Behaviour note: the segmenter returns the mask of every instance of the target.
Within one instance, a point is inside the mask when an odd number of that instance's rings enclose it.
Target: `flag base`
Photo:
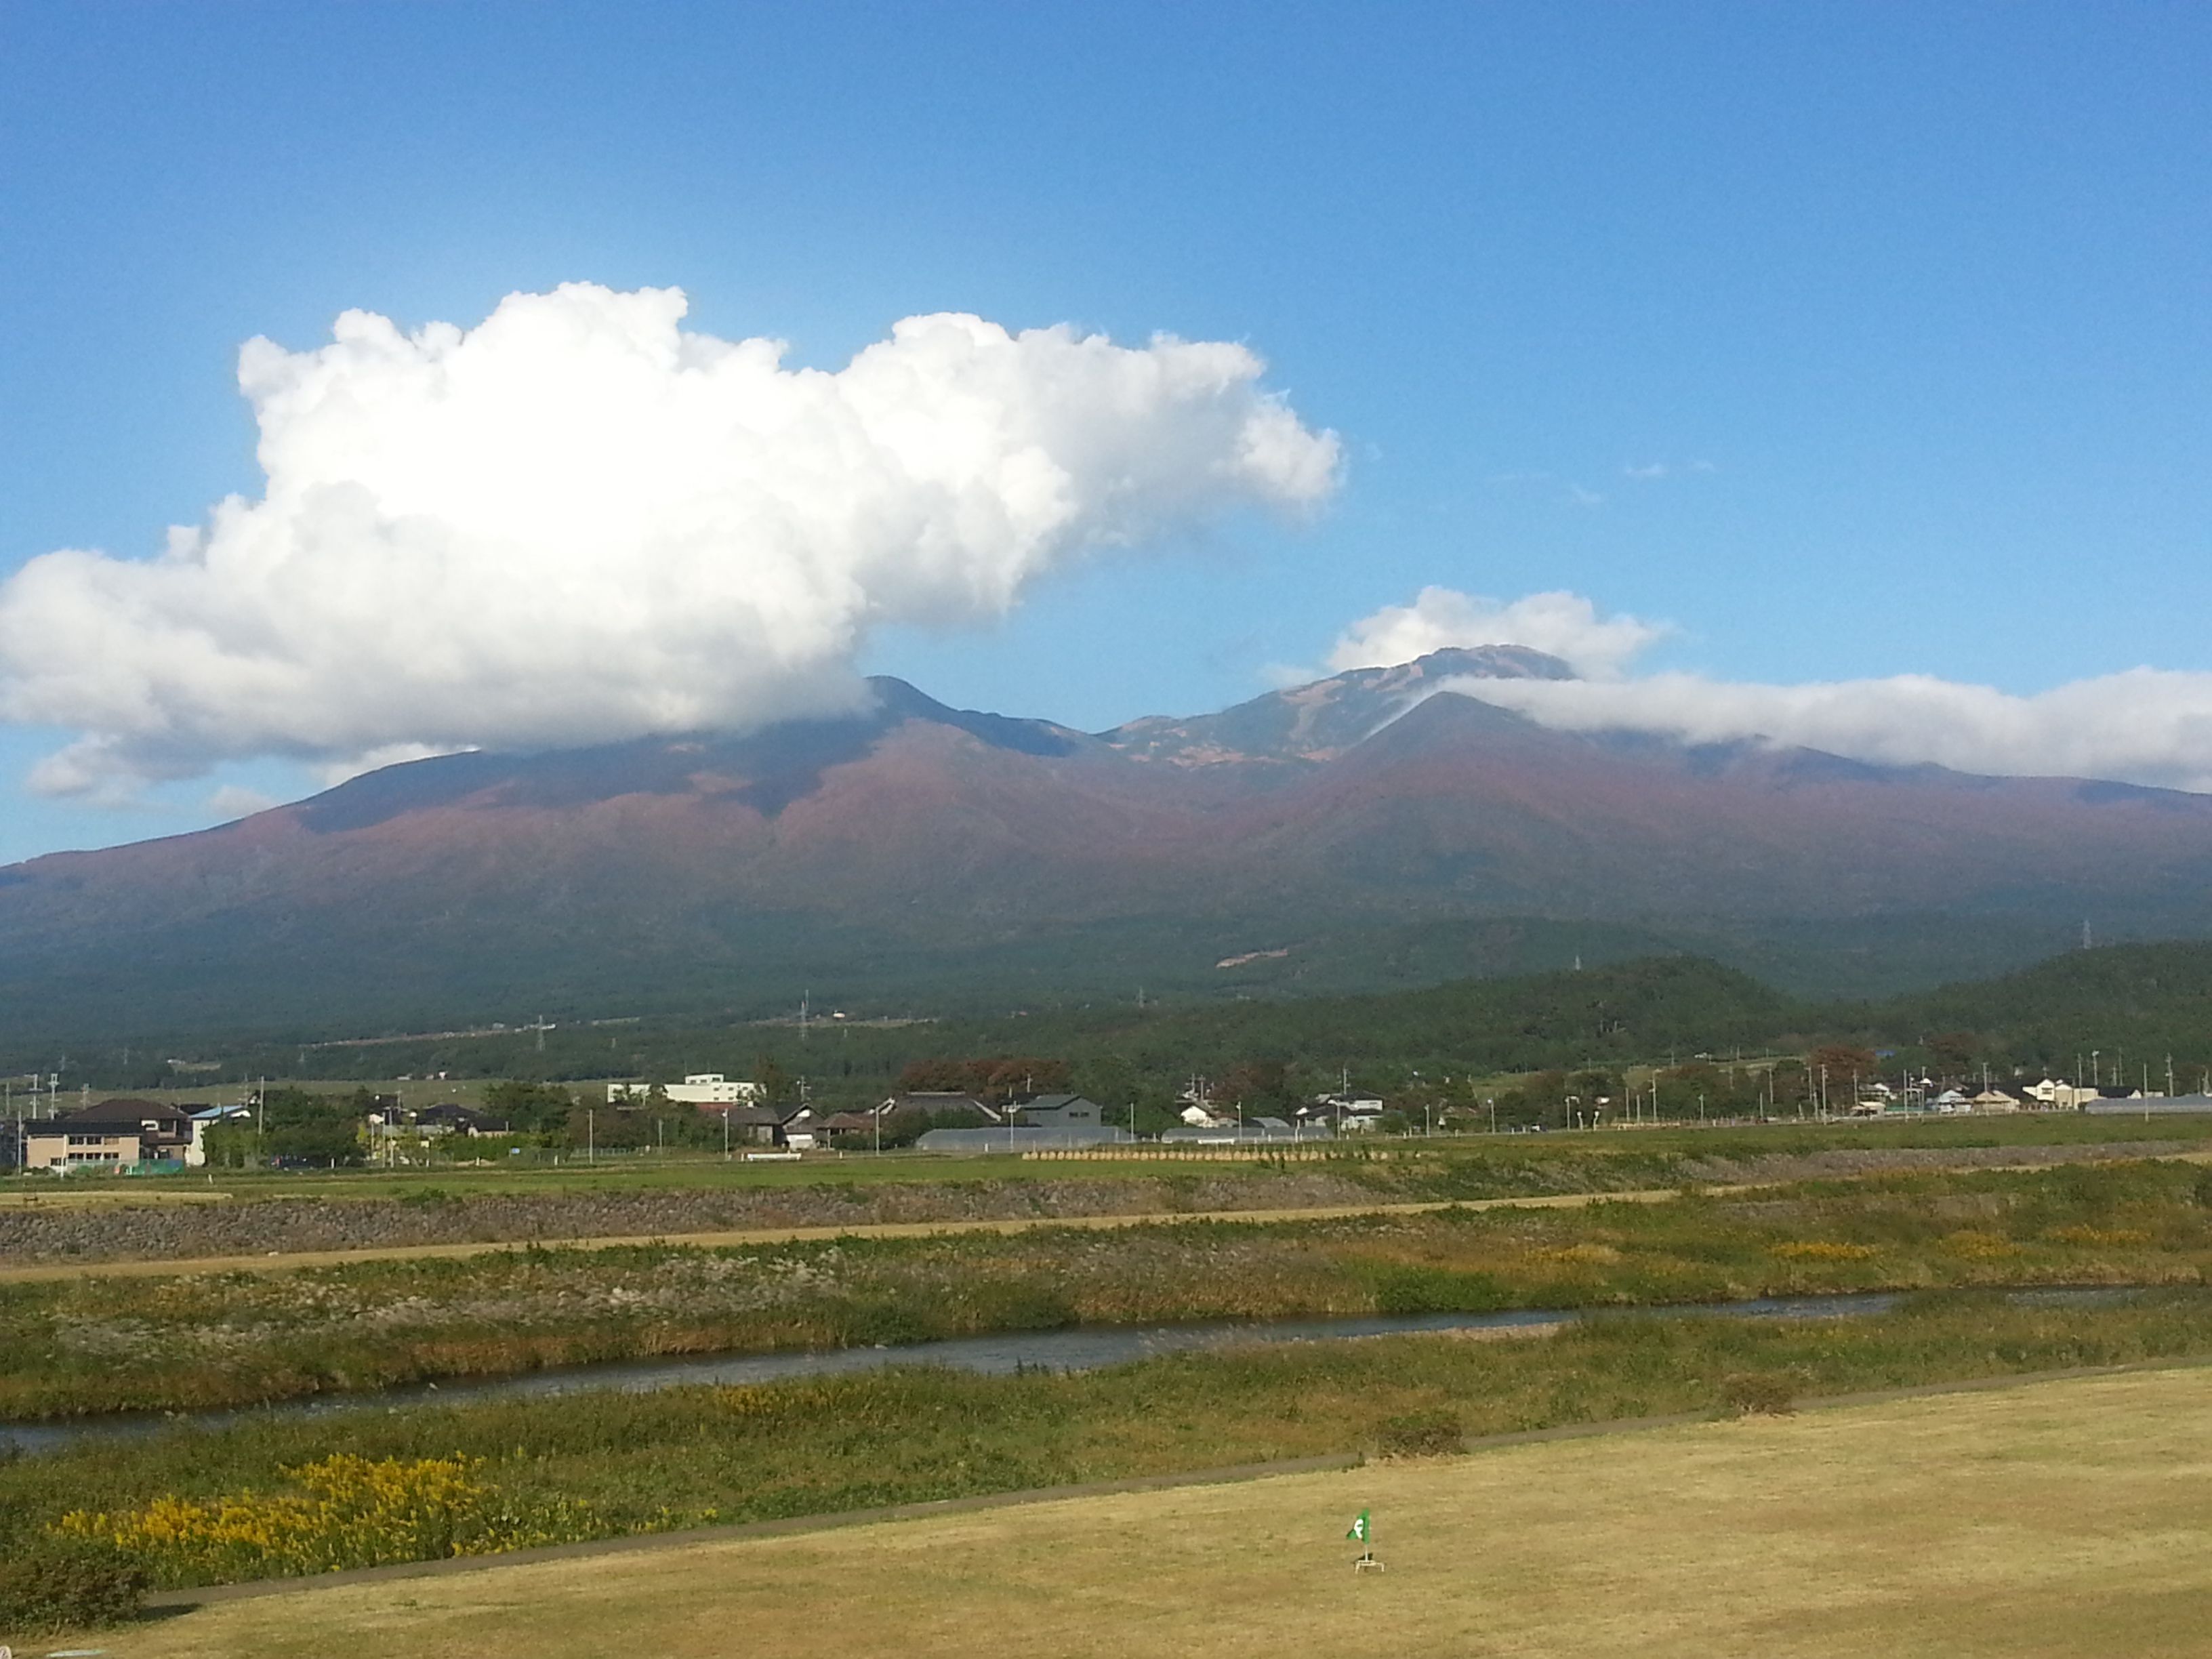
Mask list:
[[[1356,1559],[1353,1564],[1356,1571],[1381,1571],[1385,1570],[1384,1565],[1370,1551]]]

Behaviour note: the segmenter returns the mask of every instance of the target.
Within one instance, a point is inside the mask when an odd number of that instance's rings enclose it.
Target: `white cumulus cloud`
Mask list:
[[[1039,574],[1094,550],[1132,544],[1243,505],[1304,509],[1334,488],[1340,447],[1260,384],[1265,365],[1243,345],[1159,337],[1133,349],[1064,326],[1017,332],[959,313],[908,318],[836,372],[785,368],[780,342],[722,339],[683,329],[684,294],[577,285],[508,298],[472,330],[436,323],[410,334],[380,315],[349,311],[323,348],[294,352],[258,338],[241,349],[239,378],[258,422],[263,497],[227,499],[148,560],[69,549],[34,558],[0,586],[0,717],[83,733],[36,770],[34,787],[94,793],[121,779],[191,776],[222,758],[274,753],[347,769],[378,756],[616,739],[651,732],[738,726],[855,703],[854,652],[878,623],[985,622],[1002,615]]]
[[[1410,605],[1385,606],[1346,629],[1328,653],[1328,665],[1334,672],[1403,663],[1440,648],[1518,644],[1559,657],[1582,675],[1602,678],[1620,674],[1638,653],[1669,631],[1665,627],[1626,615],[1601,617],[1588,598],[1564,591],[1533,594],[1506,603],[1434,585],[1423,588]]]
[[[216,788],[207,797],[206,810],[220,820],[228,821],[246,817],[268,810],[280,804],[277,798],[246,786],[226,784]]]
[[[2212,674],[2136,668],[2023,696],[1920,674],[1794,685],[1725,682],[1692,674],[1665,673],[1610,682],[1452,680],[1445,688],[1516,711],[1554,729],[1641,731],[1694,743],[1745,741],[1809,748],[1881,764],[1935,764],[1984,775],[2080,776],[2212,792]]]
[[[1409,605],[1385,607],[1347,628],[1329,656],[1334,670],[1401,663],[1443,647],[1518,643],[1561,657],[1583,678],[1566,680],[1449,678],[1437,687],[1512,710],[1555,730],[1638,732],[1694,744],[1742,742],[1812,749],[1882,765],[1935,764],[1984,775],[2076,776],[2212,793],[2212,673],[2133,668],[2025,696],[1919,673],[1798,685],[1730,681],[1689,672],[1632,673],[1634,658],[1673,631],[1671,625],[1601,612],[1587,597],[1561,591],[1500,602],[1431,586]]]

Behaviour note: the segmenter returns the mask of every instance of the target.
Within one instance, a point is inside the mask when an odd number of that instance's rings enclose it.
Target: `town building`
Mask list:
[[[196,1110],[190,1115],[191,1139],[182,1159],[188,1169],[204,1167],[208,1160],[207,1136],[211,1130],[234,1123],[250,1126],[254,1117],[254,1109],[247,1104],[234,1103],[212,1106]]]
[[[2194,1115],[2212,1113],[2212,1096],[2198,1093],[2170,1096],[2143,1096],[2139,1093],[2131,1097],[2100,1098],[2088,1103],[2081,1109],[2088,1115]]]
[[[1297,1113],[1301,1121],[1328,1121],[1339,1133],[1372,1132],[1386,1109],[1386,1103],[1379,1096],[1347,1091],[1319,1097]]]
[[[1009,1103],[1016,1124],[1032,1127],[1073,1128],[1099,1126],[1103,1121],[1103,1108],[1082,1096],[1067,1093],[1050,1093],[1017,1099]]]
[[[56,1172],[132,1170],[165,1164],[182,1166],[196,1139],[191,1118],[179,1108],[145,1099],[115,1098],[25,1126],[24,1167]]]
[[[911,1091],[893,1094],[872,1109],[887,1131],[901,1121],[921,1120],[944,1127],[982,1127],[1004,1122],[1001,1110],[970,1093],[951,1091]]]
[[[762,1085],[756,1082],[728,1079],[724,1073],[689,1073],[682,1082],[659,1085],[663,1097],[672,1103],[716,1107],[757,1103],[763,1097]],[[642,1102],[651,1097],[654,1085],[641,1082],[617,1082],[608,1085],[607,1101],[615,1104]]]
[[[724,1120],[732,1143],[775,1147],[785,1144],[787,1122],[796,1115],[788,1110],[759,1104],[747,1104],[721,1108],[710,1114]]]
[[[2025,1095],[2045,1109],[2078,1110],[2100,1097],[2100,1091],[2094,1087],[2082,1087],[2056,1081],[2047,1077],[2036,1084],[2027,1086]]]
[[[921,1135],[915,1145],[924,1152],[974,1154],[1070,1149],[1093,1146],[1133,1142],[1137,1138],[1123,1127],[1093,1124],[1053,1127],[1012,1125],[1000,1127],[933,1129]]]
[[[434,1104],[407,1114],[417,1133],[428,1137],[458,1134],[477,1138],[509,1133],[509,1124],[477,1109],[451,1102]]]

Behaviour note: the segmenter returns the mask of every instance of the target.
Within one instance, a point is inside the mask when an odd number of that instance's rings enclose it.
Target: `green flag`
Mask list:
[[[1346,1535],[1348,1540],[1365,1543],[1369,1541],[1370,1534],[1369,1510],[1363,1510],[1355,1520]]]

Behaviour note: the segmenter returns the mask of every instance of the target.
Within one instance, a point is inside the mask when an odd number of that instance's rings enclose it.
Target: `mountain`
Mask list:
[[[865,715],[533,754],[465,753],[383,769],[308,799],[209,831],[0,868],[0,1005],[15,1032],[123,1035],[252,1029],[367,1032],[395,1025],[688,1011],[763,1014],[815,1000],[896,1012],[1159,994],[1347,992],[1669,951],[1698,951],[1798,992],[1876,994],[2003,969],[2064,947],[2089,917],[2104,938],[2212,934],[2212,798],[2108,784],[1869,766],[1808,750],[1561,732],[1437,685],[1443,678],[1568,673],[1540,653],[1495,647],[1345,674],[1192,719],[1148,719],[1103,733],[947,708],[899,681],[878,680]]]

